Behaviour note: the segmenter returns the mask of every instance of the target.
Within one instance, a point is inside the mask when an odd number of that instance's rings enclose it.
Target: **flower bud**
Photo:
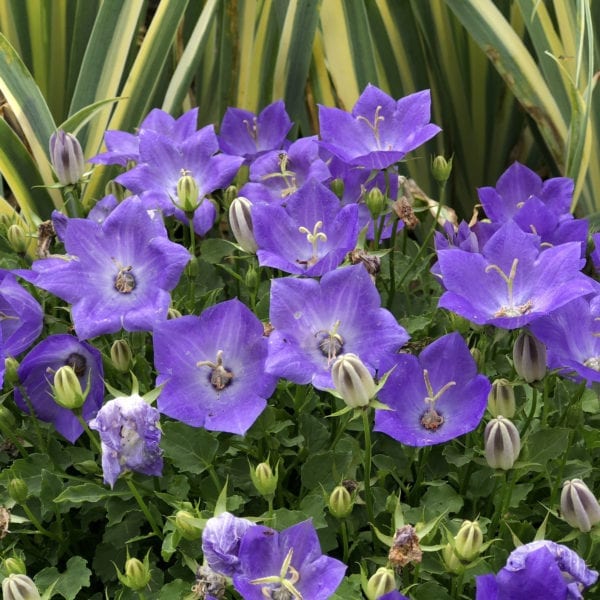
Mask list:
[[[330,184],[330,188],[336,196],[340,199],[343,197],[345,185],[342,178],[335,178]]]
[[[272,496],[277,488],[278,478],[278,469],[277,467],[274,474],[270,466],[266,461],[258,464],[255,469],[250,471],[251,478],[254,485],[257,490],[262,496],[267,497]]]
[[[223,201],[224,205],[227,209],[238,195],[238,187],[232,184],[225,189],[223,193]]]
[[[177,187],[177,207],[184,211],[188,216],[193,214],[198,207],[200,203],[198,200],[199,192],[199,187],[195,179],[190,175],[184,175],[178,180]]]
[[[117,568],[117,574],[120,581],[126,586],[136,591],[140,591],[147,586],[151,578],[151,574],[149,564],[149,556],[147,553],[143,562],[136,558],[127,558],[125,565],[125,574],[121,574]]]
[[[455,550],[461,558],[468,562],[473,561],[480,553],[483,543],[483,535],[479,523],[476,521],[465,520],[462,524],[454,539],[455,543]]]
[[[9,429],[9,430],[14,428],[16,420],[10,409],[3,405],[0,405],[0,424],[5,428]]]
[[[41,600],[41,597],[37,588],[31,578],[30,578],[24,574],[11,574],[2,581],[2,591],[4,600]]]
[[[387,200],[382,191],[378,188],[374,187],[367,193],[366,200],[366,204],[368,208],[373,219],[376,219],[385,212],[387,205]]]
[[[362,361],[356,354],[350,353],[346,353],[339,357],[333,365],[331,372],[332,378],[335,388],[349,407],[356,408],[367,406],[376,393],[376,385],[371,375]]]
[[[518,430],[512,422],[502,416],[498,416],[490,421],[486,426],[484,433],[485,456],[489,466],[493,468],[497,468],[507,470],[511,469],[520,452],[520,436]]]
[[[465,568],[463,564],[455,551],[455,547],[451,543],[447,543],[442,550],[442,557],[447,570],[451,573],[455,574],[459,574],[463,572]]]
[[[28,487],[24,480],[20,478],[11,479],[8,486],[8,494],[15,502],[19,504],[23,504],[26,500],[28,496]]]
[[[131,349],[129,343],[124,339],[118,339],[112,344],[110,352],[112,364],[120,373],[126,373],[131,369],[133,358]]]
[[[178,510],[175,516],[175,524],[178,530],[185,539],[192,541],[202,537],[202,528],[200,525],[200,520],[190,512],[185,510]]]
[[[22,558],[14,556],[8,558],[3,561],[2,565],[3,569],[8,575],[15,574],[26,574],[26,567],[25,563]]]
[[[368,600],[376,600],[382,596],[396,589],[395,575],[393,570],[385,567],[381,567],[369,578],[365,592]]]
[[[59,130],[50,137],[50,154],[51,162],[60,184],[64,186],[77,183],[81,178],[85,170],[85,162],[81,145],[75,136],[62,130]]]
[[[562,517],[572,527],[580,529],[583,532],[588,532],[596,523],[600,522],[600,506],[597,499],[587,485],[580,479],[572,479],[564,482],[560,502]]]
[[[251,264],[246,273],[245,278],[245,285],[247,289],[253,291],[258,289],[260,278],[259,271]]]
[[[494,417],[502,415],[510,419],[514,417],[516,410],[515,393],[514,388],[508,380],[504,379],[496,379],[493,383],[488,399],[488,409]]]
[[[29,241],[26,234],[24,230],[20,225],[16,224],[12,224],[7,231],[7,236],[8,242],[10,246],[13,251],[19,254],[25,254],[29,245]]]
[[[62,407],[71,410],[81,408],[85,399],[81,384],[73,368],[67,364],[58,369],[54,375],[54,399],[57,404]]]
[[[11,385],[11,386],[15,386],[19,381],[18,372],[19,362],[13,357],[8,356],[5,360],[4,370],[4,382]]]
[[[546,348],[544,344],[539,341],[529,332],[525,330],[520,333],[515,343],[513,349],[513,359],[514,367],[518,375],[528,383],[543,379],[546,373]]]
[[[342,485],[336,486],[330,495],[328,503],[330,513],[338,519],[343,519],[349,516],[352,512],[354,503],[351,495],[347,488]]]
[[[125,188],[120,184],[114,180],[109,180],[105,186],[105,196],[110,196],[110,195],[114,196],[117,201],[120,202],[125,198],[126,192]]]
[[[243,250],[249,253],[256,253],[258,247],[254,237],[251,213],[252,204],[248,199],[242,196],[239,196],[232,201],[229,210],[229,221],[232,232],[237,242]]]
[[[452,168],[453,156],[448,161],[443,155],[438,155],[433,158],[431,171],[433,176],[439,184],[445,184],[451,174]]]
[[[168,310],[167,315],[167,319],[169,319],[169,320],[178,318],[182,316],[182,314],[178,309],[171,307]]]
[[[1,215],[0,213],[0,229],[6,231],[14,222],[14,216],[6,213],[2,213]]]

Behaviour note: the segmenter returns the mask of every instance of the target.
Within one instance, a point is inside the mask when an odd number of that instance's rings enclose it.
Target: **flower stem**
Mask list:
[[[347,564],[349,556],[349,547],[348,536],[347,523],[345,519],[342,519],[340,525],[342,539],[343,555],[343,562]]]
[[[100,454],[102,454],[102,450],[101,445],[96,436],[93,434],[84,418],[83,417],[80,410],[74,411],[77,418],[91,442],[95,450]]]
[[[363,410],[362,414],[363,420],[365,444],[364,453],[364,484],[366,505],[368,518],[370,523],[374,523],[373,499],[370,480],[371,478],[371,459],[372,453],[370,424],[369,419],[369,414],[367,410]]]
[[[21,502],[21,506],[30,521],[34,526],[40,534],[55,540],[58,541],[62,541],[57,535],[43,527],[43,526],[25,502]]]
[[[156,522],[147,505],[140,494],[137,488],[133,482],[129,477],[125,477],[126,481],[129,488],[137,502],[142,512],[146,518],[151,527],[154,534],[161,539],[163,537],[161,529],[158,527]]]

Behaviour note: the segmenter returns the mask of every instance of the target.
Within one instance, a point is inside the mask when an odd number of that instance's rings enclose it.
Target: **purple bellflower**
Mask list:
[[[264,372],[267,353],[267,343],[263,326],[256,316],[239,300],[233,299],[208,308],[199,316],[185,316],[158,324],[154,331],[155,366],[158,372],[157,385],[165,384],[158,399],[158,409],[162,413],[192,426],[244,435],[266,406],[266,399],[270,397],[276,385],[277,378]]]
[[[168,137],[175,143],[179,143],[193,134],[197,130],[198,108],[193,108],[177,119],[159,109],[153,109],[142,122],[136,134],[115,130],[110,130],[105,133],[105,143],[107,151],[92,158],[89,162],[98,164],[111,165],[116,164],[125,167],[129,161],[140,162],[139,147],[139,134],[144,131],[152,131]]]
[[[238,556],[240,561],[239,570],[233,577],[234,587],[245,600],[263,600],[267,598],[326,600],[332,596],[344,577],[346,566],[342,562],[322,554],[318,537],[311,521],[307,520],[292,526],[281,532],[263,526],[257,525],[248,529],[241,540]]]
[[[264,108],[258,115],[246,110],[231,107],[227,109],[223,118],[218,138],[221,151],[227,154],[242,157],[249,163],[260,155],[266,152],[283,148],[292,123],[286,111],[283,100],[278,100]]]
[[[256,525],[247,519],[237,517],[227,512],[223,512],[218,516],[208,519],[202,534],[202,550],[206,561],[212,570],[225,576],[232,577],[239,572],[239,547],[242,539],[248,529]]]
[[[536,338],[546,346],[547,352],[547,364],[550,369],[559,369],[566,375],[571,376],[575,374],[576,379],[587,381],[588,385],[592,382],[600,382],[600,327],[598,321],[600,317],[600,296],[577,298],[547,315],[533,322],[530,327]]]
[[[442,282],[447,291],[440,297],[439,306],[453,311],[478,324],[491,324],[508,330],[522,327],[577,297],[593,292],[597,288],[592,280],[580,272],[585,262],[580,255],[580,244],[572,242],[540,251],[538,235],[524,233],[514,222],[509,221],[492,236],[479,254],[455,248],[438,251],[438,266]]]
[[[57,431],[73,444],[83,432],[83,428],[73,412],[58,405],[53,399],[52,388],[54,373],[61,367],[67,365],[72,367],[80,382],[83,391],[90,382],[90,389],[81,410],[83,418],[88,421],[94,416],[102,404],[104,391],[102,359],[99,351],[85,342],[81,342],[73,336],[65,334],[58,334],[47,337],[33,348],[23,359],[17,371],[21,386],[16,387],[14,391],[15,402],[20,409],[27,413],[32,409],[35,417],[43,421],[53,423]]]
[[[331,368],[336,358],[345,353],[353,353],[359,356],[372,374],[378,369],[382,360],[398,350],[409,338],[408,334],[397,322],[391,313],[380,306],[380,295],[365,268],[359,264],[328,272],[318,281],[311,279],[285,278],[273,280],[271,290],[270,319],[274,329],[269,338],[269,354],[266,365],[268,372],[299,384],[312,383],[318,389],[333,388]]]
[[[157,322],[166,319],[170,301],[170,292],[176,285],[189,257],[188,251],[178,244],[169,241],[162,219],[158,216],[153,217],[144,209],[139,198],[130,197],[117,206],[101,225],[89,219],[69,219],[64,227],[63,234],[67,257],[51,257],[35,261],[31,271],[18,271],[22,277],[72,304],[72,316],[76,333],[80,339],[88,339],[102,334],[115,332],[123,328],[128,331],[150,331]]]
[[[495,187],[483,187],[478,189],[479,198],[487,216],[496,227],[513,219],[525,232],[539,235],[543,243],[556,245],[570,241],[578,241],[584,250],[587,235],[588,223],[586,219],[574,219],[570,211],[574,186],[573,180],[565,177],[550,178],[543,182],[536,173],[520,163],[515,162],[500,176]]]
[[[99,431],[102,450],[102,462],[104,482],[113,487],[120,474],[128,470],[150,475],[161,476],[163,466],[162,452],[159,446],[161,435],[159,423],[159,412],[148,404],[143,398],[136,394],[128,397],[118,397],[107,402],[89,423],[90,428]]]
[[[184,212],[178,205],[177,184],[183,174],[193,177],[198,187],[198,206],[193,215],[194,229],[198,235],[203,235],[213,226],[216,216],[216,211],[213,203],[206,199],[207,195],[217,189],[225,188],[231,183],[243,161],[241,157],[216,154],[219,149],[218,142],[213,126],[208,125],[179,143],[175,143],[171,137],[152,131],[141,131],[139,139],[140,162],[136,167],[118,176],[115,180],[133,192],[142,195],[147,209],[161,209],[166,216],[173,216],[184,223],[188,223],[188,219]]]
[[[428,141],[440,131],[439,127],[430,123],[430,91],[426,90],[409,95],[396,101],[377,87],[369,84],[365,89],[354,106],[351,114],[339,109],[319,106],[320,133],[322,146],[350,165],[362,166],[368,169],[384,169],[402,160],[407,153]]]
[[[320,158],[318,141],[314,136],[302,138],[294,142],[285,150],[274,151],[268,152],[259,157],[249,166],[249,181],[240,189],[239,194],[249,199],[253,204],[266,203],[285,204],[288,198],[311,179],[324,183],[332,177],[326,163]]]
[[[261,266],[270,266],[294,274],[300,274],[310,277],[319,276],[335,268],[341,263],[348,252],[354,249],[358,236],[358,206],[354,204],[342,208],[340,202],[333,192],[318,182],[311,180],[288,199],[286,206],[257,204],[252,208],[252,219],[254,235],[258,248],[257,255]]]
[[[587,568],[582,558],[568,547],[546,540],[542,540],[520,546],[511,553],[504,568],[497,575],[491,574],[476,577],[477,588],[476,600],[577,600],[583,598],[582,591],[596,582],[598,578],[598,573]]]
[[[463,338],[457,333],[451,333],[440,338],[425,348],[418,357],[402,353],[395,358],[395,365],[379,395],[380,400],[392,410],[376,410],[374,430],[382,432],[402,443],[412,446],[423,446],[442,443],[474,430],[480,423],[486,408],[491,385],[488,379],[477,372],[477,366]]]
[[[28,348],[39,336],[42,330],[43,322],[43,312],[39,303],[16,280],[13,274],[7,271],[0,270],[0,326],[4,349],[4,356],[16,356]]]

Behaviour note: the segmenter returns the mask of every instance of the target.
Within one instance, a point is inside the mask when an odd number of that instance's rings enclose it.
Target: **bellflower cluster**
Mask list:
[[[158,373],[157,386],[165,384],[158,401],[158,409],[162,413],[192,426],[244,435],[266,406],[266,401],[275,389],[276,379],[273,375],[265,373],[265,363],[267,356],[267,340],[263,334],[263,326],[256,316],[236,298],[207,308],[200,316],[186,316],[160,323],[154,329],[155,366]]]
[[[76,332],[80,339],[88,339],[106,333],[116,332],[122,328],[128,331],[150,331],[155,323],[166,319],[170,301],[169,291],[175,287],[190,255],[185,248],[169,240],[163,223],[159,216],[152,217],[144,208],[138,198],[130,197],[117,206],[101,224],[89,219],[69,219],[62,227],[61,232],[67,253],[66,257],[49,257],[34,262],[31,271],[18,271],[22,277],[72,304],[72,316]]]
[[[250,163],[259,156],[269,151],[283,149],[286,145],[286,136],[293,125],[281,99],[267,106],[257,115],[247,110],[231,107],[227,109],[222,121],[218,138],[221,151],[229,155],[240,156],[244,158],[246,163]]]
[[[446,290],[439,300],[439,306],[453,311],[478,324],[491,324],[501,328],[512,329],[522,327],[560,307],[573,299],[593,292],[596,288],[595,283],[580,271],[585,261],[581,257],[580,243],[569,242],[541,251],[539,236],[523,232],[515,222],[509,221],[497,230],[483,247],[480,253],[454,248],[438,251],[438,265],[441,281]]]
[[[319,114],[321,141],[322,146],[348,164],[369,169],[384,169],[403,159],[405,155],[435,136],[441,129],[430,122],[430,91],[426,90],[395,100],[381,90],[369,84],[365,89],[354,106],[351,114],[339,109],[319,106]]]
[[[355,204],[342,207],[337,197],[327,188],[313,179],[289,197],[286,206],[258,204],[252,208],[252,219],[255,239],[258,246],[257,255],[261,266],[265,265],[280,269],[288,273],[310,276],[319,276],[337,267],[344,259],[347,253],[355,248],[358,236],[358,206]]]
[[[491,574],[476,577],[477,589],[476,600],[575,600],[583,598],[582,591],[596,582],[598,578],[598,573],[587,568],[582,558],[567,547],[547,540],[542,540],[520,546],[511,553],[504,568],[496,575]]]
[[[374,430],[382,432],[405,444],[413,446],[424,446],[445,442],[473,430],[479,425],[486,408],[491,385],[487,378],[477,373],[477,367],[467,345],[458,333],[451,333],[440,338],[425,348],[418,357],[407,354],[398,355],[393,362],[394,367],[378,396],[391,410],[376,410]]]
[[[159,446],[161,435],[158,411],[137,394],[127,397],[119,397],[108,401],[98,412],[95,418],[89,422],[89,427],[99,432],[101,441],[104,482],[113,487],[119,475],[127,469],[149,475],[161,476],[163,466],[162,452]]]
[[[33,412],[38,419],[53,423],[57,431],[74,444],[84,429],[73,412],[58,405],[54,400],[52,394],[52,383],[55,372],[61,367],[67,365],[72,367],[79,380],[83,391],[89,383],[89,392],[81,409],[83,418],[87,421],[94,416],[102,404],[104,388],[102,358],[100,352],[86,342],[81,342],[73,336],[65,334],[56,334],[46,338],[34,347],[23,359],[18,369],[19,385],[14,389],[15,402],[20,409],[27,413]]]
[[[378,292],[365,268],[360,264],[327,272],[320,280],[288,278],[273,280],[271,289],[270,320],[275,330],[269,335],[269,354],[266,364],[267,372],[300,384],[311,383],[318,389],[332,388],[331,367],[337,357],[348,352],[358,355],[372,373],[380,367],[380,363],[407,342],[409,337],[390,312],[380,306],[381,300]]]
[[[14,275],[7,271],[0,270],[0,326],[4,351],[3,356],[16,356],[28,348],[38,337],[42,331],[43,321],[43,311],[38,301],[18,283]]]

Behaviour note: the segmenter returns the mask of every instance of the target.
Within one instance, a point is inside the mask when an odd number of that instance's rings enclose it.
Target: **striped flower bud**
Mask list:
[[[81,384],[73,368],[68,365],[64,365],[57,370],[54,376],[54,384],[53,388],[54,394],[54,399],[57,404],[62,407],[70,410],[79,409],[83,404],[85,399],[85,395],[82,389]]]
[[[520,333],[515,343],[513,349],[513,361],[515,370],[520,377],[529,383],[543,379],[546,373],[546,362],[547,354],[545,345],[536,338],[529,332],[525,330]]]
[[[64,186],[77,183],[81,178],[85,170],[85,162],[81,145],[75,136],[62,130],[59,130],[50,137],[50,154],[51,162],[60,184]]]
[[[254,237],[252,220],[251,215],[251,210],[252,204],[247,198],[240,196],[232,201],[229,210],[229,221],[232,232],[236,240],[243,250],[249,253],[256,253],[258,247]]]
[[[35,584],[31,578],[24,574],[15,574],[11,574],[2,581],[2,592],[4,600],[41,600],[41,597]]]
[[[342,485],[335,487],[333,491],[331,492],[328,503],[330,513],[338,519],[343,519],[349,516],[352,512],[354,503],[351,495],[347,488]]]
[[[370,578],[368,581],[365,592],[368,600],[376,600],[388,593],[396,589],[395,575],[393,570],[385,567],[380,567]]]
[[[564,482],[560,501],[561,513],[564,520],[572,527],[576,528],[584,532],[590,531],[594,525],[600,521],[600,506],[597,499],[587,485],[580,479],[573,479]]]
[[[339,357],[333,365],[331,372],[332,378],[335,388],[349,407],[356,408],[367,406],[376,393],[376,385],[373,378],[360,358],[356,354],[350,353],[346,353]]]
[[[519,432],[513,423],[502,416],[498,416],[490,421],[486,426],[484,433],[484,443],[486,459],[490,467],[499,469],[508,470],[512,468],[519,455],[521,446]]]
[[[502,415],[508,418],[513,418],[516,411],[515,393],[514,388],[508,380],[504,379],[497,379],[492,383],[492,387],[488,399],[488,409],[494,417]]]

